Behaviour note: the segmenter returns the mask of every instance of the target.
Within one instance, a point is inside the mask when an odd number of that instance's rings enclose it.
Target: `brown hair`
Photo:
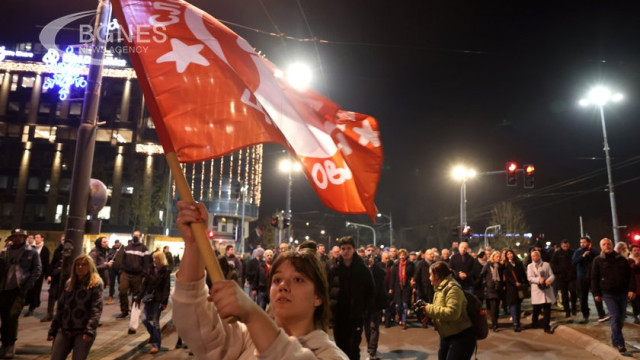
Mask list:
[[[436,276],[438,280],[443,280],[448,276],[451,274],[451,270],[449,266],[446,262],[442,261],[437,261],[430,266],[430,271]]]
[[[269,277],[269,284],[272,284],[273,275],[277,272],[279,266],[288,261],[293,266],[295,270],[309,278],[314,285],[315,295],[323,302],[319,306],[315,308],[313,316],[315,328],[326,332],[328,320],[330,319],[329,288],[324,266],[317,257],[314,252],[309,249],[304,249],[297,251],[289,251],[281,253],[276,259],[272,266]]]

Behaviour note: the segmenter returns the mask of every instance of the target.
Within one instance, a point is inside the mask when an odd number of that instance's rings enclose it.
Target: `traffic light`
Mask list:
[[[526,164],[525,166],[524,164],[524,188],[534,188],[534,173],[535,169],[534,165],[530,164]]]
[[[271,226],[272,226],[277,228],[278,226],[279,220],[278,222],[278,217],[276,216],[272,216],[271,221]]]
[[[516,186],[517,184],[517,173],[518,167],[517,163],[513,162],[507,162],[506,165],[506,178],[507,186]]]
[[[635,244],[640,245],[640,232],[634,232],[630,234],[629,235],[629,239],[631,244]]]
[[[462,230],[462,236],[467,239],[471,237],[473,233],[471,227],[469,226],[465,226]]]
[[[214,229],[213,231],[212,229],[208,231],[207,234],[209,240],[213,240],[215,236],[215,234]]]
[[[284,218],[283,221],[283,228],[286,228],[290,226],[290,219],[288,218]]]

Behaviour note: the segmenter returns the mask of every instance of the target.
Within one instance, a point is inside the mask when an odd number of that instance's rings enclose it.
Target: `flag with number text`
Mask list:
[[[113,2],[116,16],[130,51],[130,55],[161,143],[166,153],[174,151],[181,162],[196,162],[218,157],[251,145],[270,142],[283,144],[302,164],[307,178],[325,205],[337,211],[347,213],[367,213],[373,218],[377,212],[374,199],[383,159],[382,147],[377,121],[368,115],[343,110],[329,99],[310,89],[298,90],[288,85],[283,72],[255,51],[251,45],[212,16],[186,2],[177,0],[117,0]]]

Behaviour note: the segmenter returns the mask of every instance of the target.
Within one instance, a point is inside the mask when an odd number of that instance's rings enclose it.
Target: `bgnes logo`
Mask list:
[[[142,24],[137,25],[134,31],[127,32],[114,17],[107,25],[101,24],[96,25],[87,22],[94,22],[96,13],[96,9],[70,14],[56,19],[48,23],[42,30],[39,35],[39,40],[42,45],[49,50],[53,49],[61,54],[66,50],[60,49],[56,41],[59,32],[63,30],[77,32],[78,36],[78,43],[85,47],[91,47],[95,37],[106,42],[106,49],[118,54],[138,52],[143,52],[147,50],[148,46],[144,45],[152,42],[159,43],[163,43],[169,39],[165,33],[166,27],[161,22],[154,25]],[[124,41],[125,39],[131,43],[135,43],[135,46],[127,46]],[[81,19],[87,19],[81,22]]]

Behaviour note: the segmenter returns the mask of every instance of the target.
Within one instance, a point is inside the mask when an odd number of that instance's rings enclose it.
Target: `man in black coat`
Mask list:
[[[572,263],[572,261],[574,250],[570,249],[569,241],[565,239],[561,243],[561,248],[555,251],[552,257],[550,264],[555,277],[555,281],[556,289],[561,292],[562,300],[562,304],[567,318],[571,317],[572,314],[576,316],[577,310],[576,281],[576,270]]]
[[[454,274],[455,278],[461,286],[463,290],[473,293],[474,282],[476,274],[476,263],[474,258],[470,255],[468,250],[469,246],[467,242],[463,242],[459,244],[458,253],[453,254],[450,259],[449,264],[451,269]]]
[[[29,306],[28,310],[24,317],[33,315],[34,310],[39,307],[41,303],[40,299],[42,290],[43,282],[50,274],[51,271],[50,266],[50,252],[45,243],[45,238],[43,234],[37,233],[34,238],[34,244],[33,248],[38,252],[42,267],[42,273],[36,280],[33,286],[26,295],[25,304]]]
[[[351,235],[339,239],[340,255],[335,264],[330,270],[330,294],[334,324],[334,336],[337,346],[344,351],[351,360],[358,360],[360,355],[359,347],[361,339],[365,315],[374,301],[375,287],[372,274],[359,256],[355,256],[355,243]]]
[[[380,332],[379,329],[383,310],[387,307],[388,301],[386,293],[386,287],[384,283],[385,270],[375,264],[375,257],[372,253],[367,256],[367,264],[372,274],[375,286],[375,292],[373,304],[365,316],[364,331],[368,346],[368,352],[371,360],[380,359],[377,356],[377,351]]]
[[[60,238],[58,245],[54,251],[52,260],[50,264],[50,272],[47,277],[47,281],[50,285],[49,290],[47,309],[47,315],[39,322],[47,322],[52,321],[55,304],[58,298],[60,285],[60,276],[62,268],[62,254],[64,247],[64,243],[65,235],[63,234]]]
[[[600,241],[600,245],[602,252],[598,257],[594,259],[591,277],[593,293],[596,301],[604,300],[609,311],[611,330],[611,337],[613,346],[617,348],[620,353],[626,352],[625,341],[622,333],[622,329],[626,313],[627,300],[631,300],[635,297],[636,283],[627,259],[614,251],[612,242],[609,238],[604,238]]]

